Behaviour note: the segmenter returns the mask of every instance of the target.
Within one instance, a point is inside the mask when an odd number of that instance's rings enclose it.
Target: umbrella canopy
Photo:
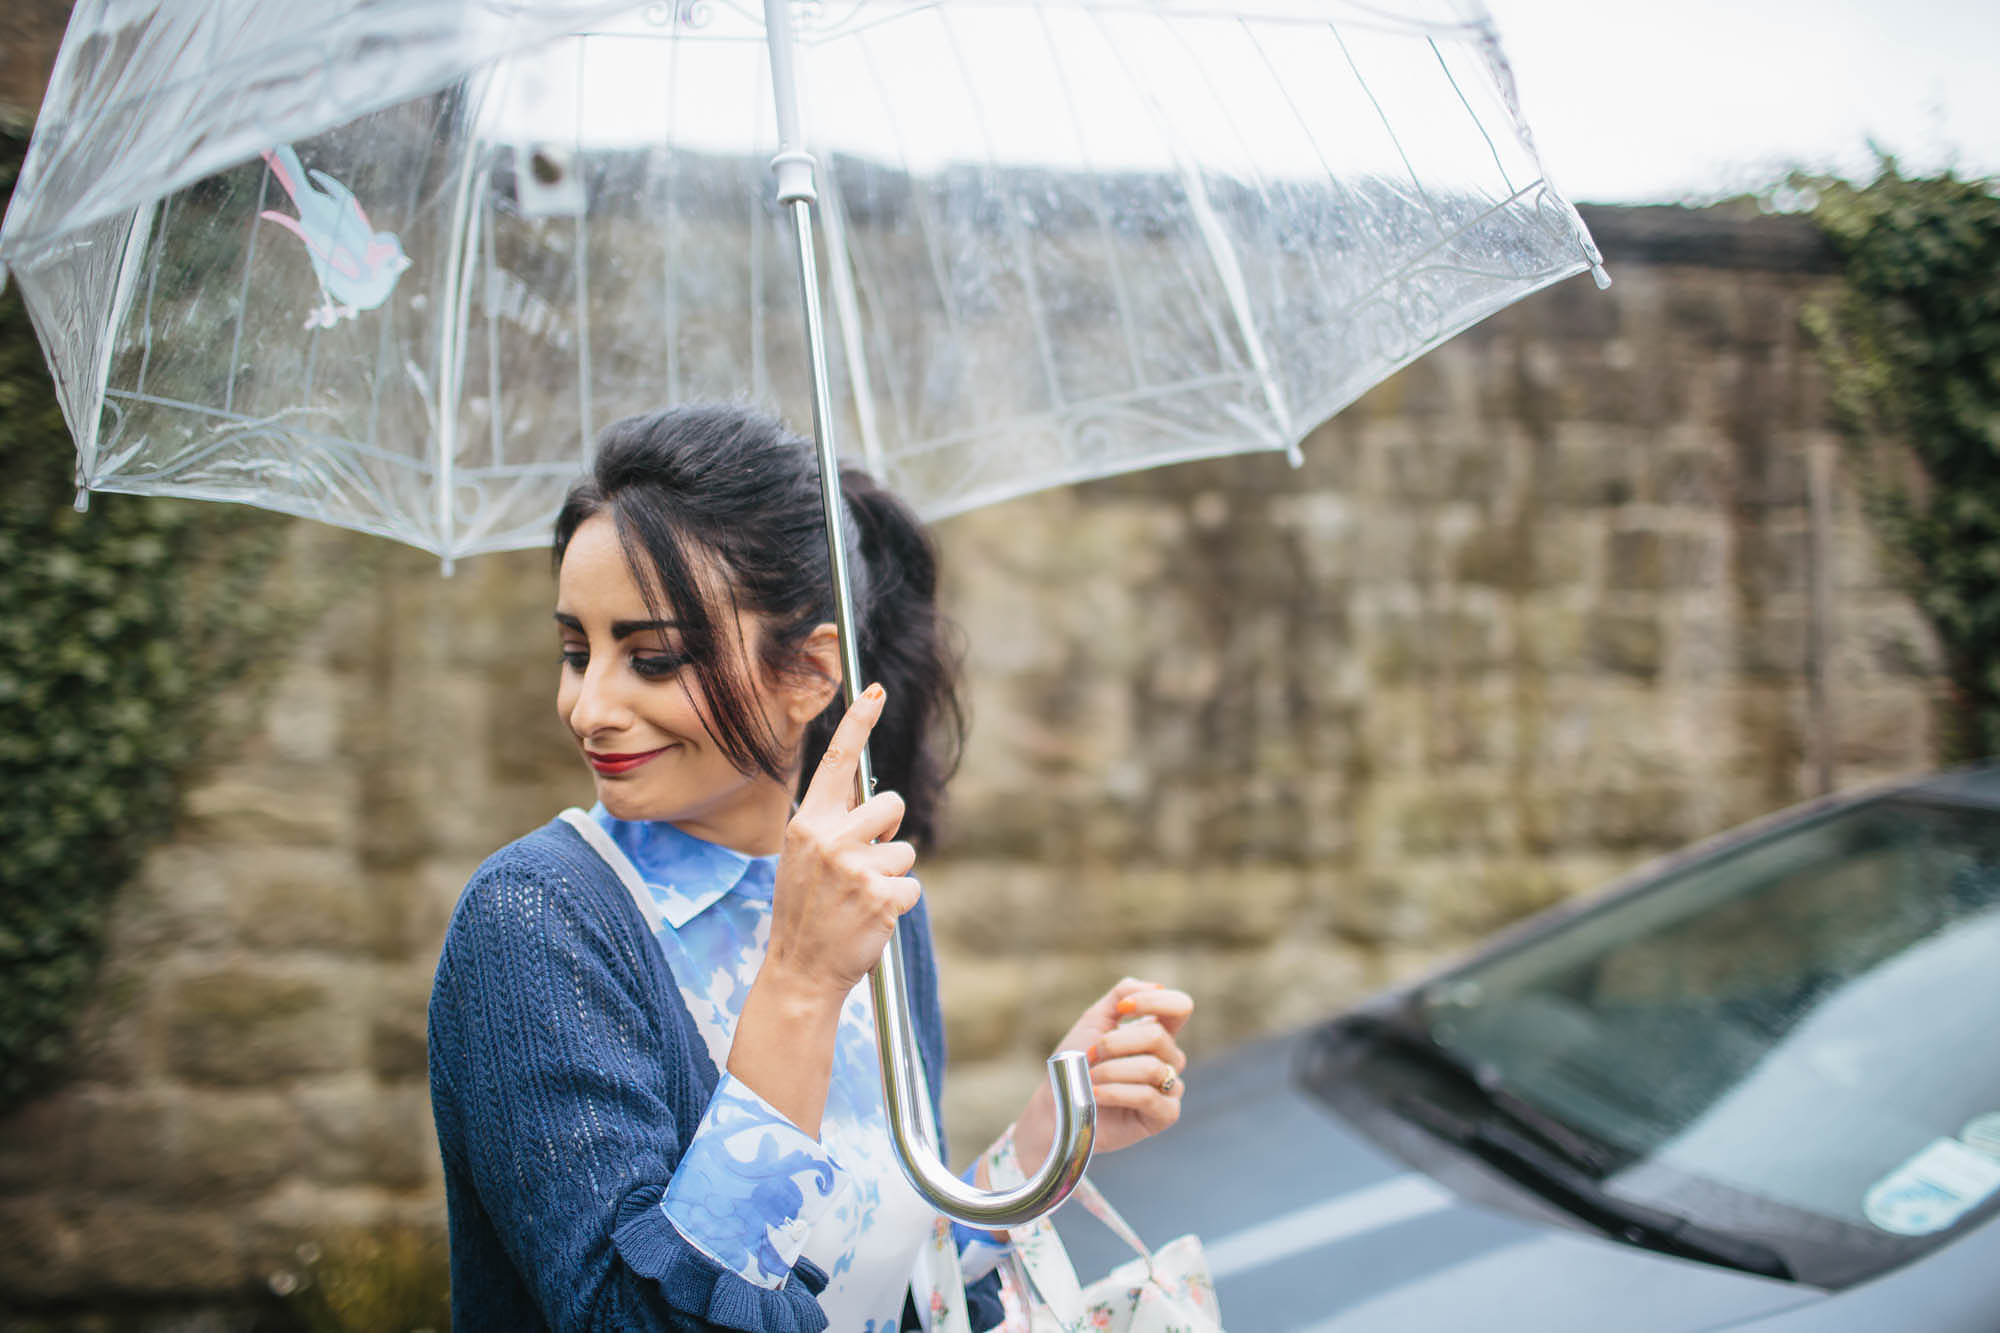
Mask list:
[[[723,2],[294,4],[254,0],[198,6],[81,0],[0,243],[43,339],[77,445],[80,487],[244,501],[387,535],[450,557],[540,544],[600,425],[665,401],[745,394],[803,421],[810,389],[788,219],[773,198],[767,162],[779,146],[762,10]],[[817,160],[833,412],[851,452],[931,518],[1049,485],[1192,457],[1295,447],[1315,425],[1423,351],[1518,297],[1598,262],[1582,223],[1539,168],[1491,23],[1473,0],[1212,3],[892,1],[795,6],[804,146]]]
[[[78,450],[79,504],[92,488],[243,501],[400,538],[445,557],[540,544],[601,423],[669,400],[749,393],[816,428],[848,702],[859,687],[834,439],[851,433],[870,468],[931,517],[1050,485],[1197,456],[1282,448],[1405,362],[1511,300],[1585,267],[1607,282],[1581,222],[1539,170],[1491,24],[1473,0],[1416,0],[1392,15],[1359,1],[1251,0],[1196,9],[1158,0],[1005,0],[611,4],[420,0],[307,9],[270,0],[204,6],[86,0],[77,7],[0,241],[49,356]],[[890,1138],[918,1192],[962,1222],[1005,1228],[1053,1208],[1082,1175],[1095,1127],[1088,1068],[1074,1051],[1051,1059],[1056,1146],[1030,1182],[991,1194],[962,1184],[938,1161],[915,1068],[899,942],[894,934],[871,980]]]

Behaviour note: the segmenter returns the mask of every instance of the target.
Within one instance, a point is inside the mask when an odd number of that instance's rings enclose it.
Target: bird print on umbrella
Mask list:
[[[277,211],[263,211],[259,216],[286,227],[304,241],[323,297],[322,304],[307,316],[305,328],[331,328],[342,319],[354,319],[360,311],[374,309],[387,300],[410,261],[395,234],[375,230],[352,191],[325,172],[304,169],[295,151],[287,145],[262,154],[271,172],[299,210],[297,219]]]

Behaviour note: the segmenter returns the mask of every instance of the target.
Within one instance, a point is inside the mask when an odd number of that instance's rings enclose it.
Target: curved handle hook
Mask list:
[[[1096,1109],[1086,1056],[1076,1051],[1060,1052],[1047,1063],[1055,1110],[1055,1131],[1048,1157],[1031,1176],[1014,1188],[988,1191],[954,1177],[941,1160],[930,1126],[928,1092],[920,1083],[909,1018],[900,932],[891,935],[882,960],[869,975],[881,1059],[884,1099],[892,1145],[911,1186],[937,1211],[969,1226],[1003,1230],[1038,1218],[1061,1204],[1084,1175],[1094,1144]]]

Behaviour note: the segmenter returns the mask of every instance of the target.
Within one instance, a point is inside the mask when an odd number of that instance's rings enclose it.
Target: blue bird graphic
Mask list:
[[[295,151],[287,145],[261,155],[300,213],[297,219],[273,210],[258,215],[286,227],[304,241],[322,294],[322,304],[307,316],[305,328],[331,328],[341,320],[355,318],[359,311],[377,308],[388,299],[403,271],[412,265],[395,234],[375,230],[352,191],[325,172],[304,169]]]

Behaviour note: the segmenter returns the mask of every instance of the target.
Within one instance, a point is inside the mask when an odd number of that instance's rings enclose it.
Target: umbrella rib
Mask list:
[[[947,44],[960,71],[981,137],[985,142],[987,159],[983,171],[1002,200],[1001,212],[1029,309],[1029,320],[1050,402],[1056,408],[1064,407],[1064,398],[1056,368],[1054,350],[1049,340],[1045,310],[1034,274],[1019,217],[1003,187],[1006,177],[997,167],[990,130],[974,90],[970,69],[951,23],[939,9]]]
[[[1073,93],[1067,79],[1063,78],[1060,50],[1050,27],[1046,9],[1037,4],[1035,12],[1058,77],[1054,81],[1060,90],[1076,143],[1083,176],[1090,184],[1095,204],[1093,211],[1104,248],[1106,266],[1109,272],[1127,356],[1135,388],[1144,388],[1147,382],[1134,335],[1135,321],[1130,294],[1118,257],[1102,180],[1091,158]]]
[[[224,387],[224,411],[233,410],[233,396],[239,368],[243,323],[247,311],[251,271],[255,259],[258,237],[258,224],[265,205],[271,172],[267,164],[260,176],[257,205],[249,221],[249,237],[247,245],[232,338],[229,371]]]
[[[825,199],[820,211],[826,227],[827,262],[835,310],[867,469],[877,480],[886,479],[886,467],[875,409],[867,356],[860,325],[853,274],[848,261],[844,203],[832,170],[821,172],[825,185]]]
[[[1290,86],[1281,76],[1265,45],[1252,27],[1246,21],[1243,28],[1271,76],[1272,84],[1286,102],[1326,176],[1330,190],[1342,195],[1352,195],[1341,183],[1338,174],[1328,160],[1317,135],[1312,129]],[[1353,233],[1379,269],[1387,269],[1393,265],[1390,256],[1380,248],[1370,230],[1364,226],[1356,226]],[[1320,276],[1317,247],[1308,247],[1306,253],[1316,276]]]
[[[388,378],[387,369],[390,363],[391,337],[393,322],[384,310],[385,317],[380,320],[376,363],[370,378],[370,401],[367,434],[367,444],[370,449],[376,448],[379,431],[383,386]],[[414,218],[423,195],[425,172],[414,170],[411,174],[411,187],[405,207],[405,218]]]
[[[1006,424],[1022,423],[1056,427],[1067,417],[1101,413],[1107,408],[1202,388],[1246,384],[1254,380],[1254,371],[1244,370],[1187,378],[1166,386],[1150,386],[1069,403],[1060,409],[1009,416]],[[991,433],[994,427],[974,427],[927,438],[898,452],[900,458],[916,457],[956,447]],[[1268,442],[1260,441],[1257,448],[1271,448]]]
[[[889,123],[906,180],[911,181],[910,196],[911,207],[918,223],[953,343],[959,346],[970,346],[963,332],[963,320],[950,284],[942,250],[938,243],[935,227],[924,201],[924,192],[914,184],[917,174],[910,167],[908,149],[901,127],[892,111]],[[859,47],[863,62],[876,88],[878,99],[885,108],[893,108],[893,103],[870,48],[865,43]],[[905,437],[913,433],[906,423]]]
[[[590,329],[587,207],[578,210],[574,218],[573,279],[577,307],[578,369],[579,456],[587,460],[590,456],[594,432],[592,393],[593,387]],[[583,158],[581,127],[583,104],[580,95],[575,106],[572,170],[580,171]],[[577,37],[574,41],[576,53],[576,77],[579,90],[585,85],[584,64],[585,40]]]
[[[1260,382],[1276,431],[1290,445],[1294,445],[1291,416],[1272,370],[1249,306],[1247,288],[1239,259],[1215,211],[1196,164],[1149,85],[1134,77],[1116,42],[1104,34],[1131,83],[1150,104],[1175,161],[1197,229],[1224,290],[1248,356]],[[1295,451],[1290,454],[1295,464],[1299,461]]]
[[[1337,25],[1329,22],[1326,26],[1333,36],[1364,94],[1369,100],[1405,167],[1434,222],[1442,229],[1442,219],[1433,200],[1429,196],[1403,145],[1366,78],[1362,73]]]
[[[825,188],[817,211],[824,225],[827,269],[854,410],[860,432],[865,469],[879,480],[887,477],[865,342],[861,332],[854,277],[849,258],[844,200],[832,165],[830,149],[819,153],[816,175]],[[813,92],[810,61],[799,61],[795,73],[799,97],[805,105],[805,124],[816,125],[818,120],[811,114]]]
[[[1448,82],[1485,142],[1507,190],[1513,192],[1515,187],[1495,143],[1452,72],[1435,38],[1430,38],[1429,44]]]
[[[491,192],[482,190],[480,206],[482,216],[481,251],[485,281],[482,285],[482,301],[486,317],[489,435],[489,445],[494,465],[499,466],[504,459],[503,416],[501,401],[500,333],[498,304],[494,299],[496,259],[494,233],[496,226]]]
[[[269,426],[276,418],[259,418],[235,411],[162,396],[126,390],[107,389],[104,396],[122,401],[169,408],[247,426]],[[302,440],[314,442],[330,452],[337,451],[353,453],[422,473],[427,467],[421,460],[396,454],[377,446],[326,433],[287,426],[287,430]],[[302,407],[290,410],[300,412],[310,410]]]
[[[168,196],[161,202],[156,229],[156,236],[151,248],[151,264],[147,280],[145,301],[142,310],[141,341],[141,355],[135,381],[136,388],[143,393],[153,345],[153,333],[152,308],[175,196]]]
[[[678,338],[678,263],[680,236],[678,209],[679,193],[680,154],[676,146],[676,132],[679,90],[679,57],[683,44],[678,40],[669,42],[667,54],[667,98],[664,143],[666,148],[665,181],[666,206],[663,233],[664,262],[662,314],[667,402],[678,402],[681,396]],[[672,12],[672,36],[678,38],[682,15],[681,6],[675,5]]]

